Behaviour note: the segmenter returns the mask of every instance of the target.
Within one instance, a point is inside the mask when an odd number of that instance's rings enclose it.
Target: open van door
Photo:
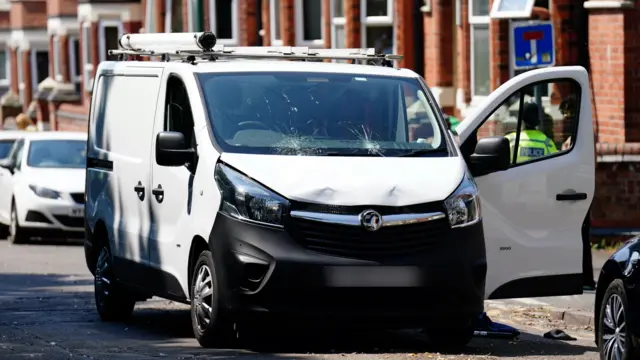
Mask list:
[[[492,299],[569,295],[582,293],[582,268],[583,246],[581,229],[594,195],[595,181],[595,150],[588,73],[583,67],[571,66],[532,70],[512,78],[487,97],[485,103],[468,116],[457,128],[463,156],[468,160],[479,139],[492,136],[506,136],[511,142],[511,165],[507,170],[475,176],[481,200],[487,255],[488,268],[485,298]]]

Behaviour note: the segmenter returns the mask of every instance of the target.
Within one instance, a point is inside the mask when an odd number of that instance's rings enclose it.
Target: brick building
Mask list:
[[[400,65],[413,69],[425,77],[440,105],[447,112],[462,118],[494,89],[520,72],[512,67],[510,28],[516,19],[508,19],[491,9],[512,5],[529,5],[520,10],[519,18],[553,21],[557,65],[583,65],[591,71],[593,108],[598,153],[597,190],[593,223],[605,233],[640,229],[640,186],[640,177],[636,172],[640,158],[640,113],[636,98],[640,93],[640,42],[640,4],[629,0],[534,0],[526,1],[500,0],[45,0],[0,0],[0,32],[6,32],[10,23],[10,35],[0,37],[8,46],[4,58],[0,56],[0,91],[10,82],[10,89],[0,100],[4,120],[18,109],[34,115],[43,128],[85,130],[93,76],[99,63],[109,58],[106,50],[117,47],[118,36],[125,32],[214,31],[222,43],[230,45],[294,45],[316,47],[373,47],[406,55]],[[558,87],[549,87],[542,95],[553,109],[558,107],[562,93]],[[1,71],[8,58],[11,71]],[[489,131],[495,133],[500,126],[494,126]]]

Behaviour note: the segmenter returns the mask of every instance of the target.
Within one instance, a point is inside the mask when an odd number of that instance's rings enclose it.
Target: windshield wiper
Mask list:
[[[379,153],[355,153],[335,152],[327,152],[322,154],[322,155],[329,156],[336,156],[355,157],[379,157],[384,156]]]
[[[445,148],[437,148],[433,149],[420,149],[414,150],[410,152],[398,155],[398,157],[418,157],[426,154],[439,153],[447,153],[447,149]]]

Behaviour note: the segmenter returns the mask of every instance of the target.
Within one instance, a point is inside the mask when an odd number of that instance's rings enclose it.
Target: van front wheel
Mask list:
[[[103,321],[120,321],[128,319],[132,314],[135,304],[135,299],[123,288],[117,283],[114,276],[112,258],[107,246],[103,246],[100,250],[96,263],[96,267],[94,279],[94,286],[95,300],[98,313]]]
[[[212,256],[210,251],[203,251],[200,255],[194,268],[193,272],[190,292],[191,296],[191,318],[194,334],[197,340],[202,347],[213,347],[227,343],[236,339],[236,333],[233,322],[229,314],[222,309],[219,302],[219,288]]]

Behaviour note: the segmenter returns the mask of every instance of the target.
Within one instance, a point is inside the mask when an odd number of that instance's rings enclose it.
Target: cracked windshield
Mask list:
[[[417,80],[393,77],[347,74],[305,73],[249,73],[229,75],[200,74],[199,77],[216,140],[223,151],[244,153],[313,156],[448,156],[447,144],[433,106]]]

